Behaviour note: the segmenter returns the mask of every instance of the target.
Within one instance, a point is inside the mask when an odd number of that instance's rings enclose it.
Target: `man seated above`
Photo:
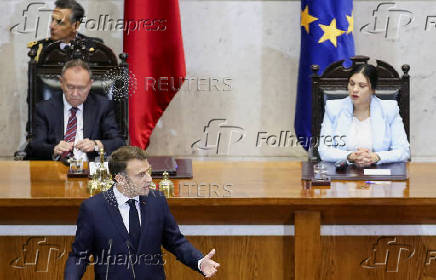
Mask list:
[[[113,102],[105,97],[94,94],[89,94],[92,83],[91,78],[92,74],[88,65],[83,60],[71,60],[66,63],[62,70],[60,81],[63,94],[55,96],[48,100],[40,102],[36,105],[33,123],[33,137],[27,149],[27,154],[30,159],[50,160],[65,159],[74,155],[75,159],[93,160],[100,148],[104,149],[108,154],[125,144],[120,135],[113,108]]]
[[[27,48],[34,49],[37,51],[36,61],[38,61],[40,55],[43,50],[52,43],[60,42],[60,48],[64,49],[66,46],[70,46],[72,41],[76,39],[82,40],[88,48],[93,48],[96,42],[103,43],[103,39],[92,37],[88,37],[77,32],[85,12],[82,6],[74,0],[57,0],[55,3],[55,8],[53,11],[50,26],[50,38],[46,38],[41,40],[28,43]]]

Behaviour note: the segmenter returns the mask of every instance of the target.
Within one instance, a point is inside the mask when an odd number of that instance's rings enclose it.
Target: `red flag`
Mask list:
[[[157,122],[183,82],[186,75],[186,67],[185,63],[178,0],[126,0],[124,12],[124,50],[128,55],[128,61],[130,70],[135,76],[137,80],[137,87],[135,93],[129,98],[129,131],[131,145],[138,146],[144,149],[148,146],[150,136]]]

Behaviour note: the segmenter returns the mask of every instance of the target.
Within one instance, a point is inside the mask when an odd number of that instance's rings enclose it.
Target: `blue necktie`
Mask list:
[[[140,224],[138,212],[136,206],[135,200],[134,199],[130,199],[126,202],[128,203],[130,207],[129,214],[129,231],[130,243],[131,241],[133,247],[134,247],[137,251],[139,242],[140,236]]]

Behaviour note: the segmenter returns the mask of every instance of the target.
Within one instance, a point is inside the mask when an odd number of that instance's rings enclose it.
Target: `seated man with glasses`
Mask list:
[[[60,48],[63,49],[68,46],[70,46],[72,41],[78,39],[84,42],[88,50],[89,49],[95,47],[95,42],[103,43],[103,39],[92,37],[88,37],[77,32],[82,21],[85,12],[82,6],[74,0],[57,0],[55,3],[55,8],[53,11],[50,26],[50,37],[38,41],[34,41],[27,44],[28,49],[35,49],[37,53],[35,60],[38,61],[40,54],[46,47],[52,43],[60,42]]]
[[[89,94],[93,82],[91,78],[92,74],[89,67],[84,61],[78,59],[66,62],[62,70],[60,81],[63,94],[41,102],[36,105],[33,126],[33,137],[27,148],[27,153],[31,159],[48,160],[64,160],[73,156],[77,159],[81,159],[85,161],[94,159],[99,149],[103,148],[108,154],[125,144],[120,134],[116,120],[112,101],[96,94]]]

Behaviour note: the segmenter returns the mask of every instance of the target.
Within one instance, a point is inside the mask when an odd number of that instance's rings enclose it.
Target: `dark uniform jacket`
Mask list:
[[[59,41],[55,41],[50,38],[46,38],[38,41],[29,42],[26,46],[30,49],[34,49],[38,52],[37,53],[35,60],[38,61],[41,53],[52,43],[56,43]],[[95,37],[89,37],[84,35],[78,32],[76,38],[84,41],[87,48],[93,48],[95,45],[95,43],[104,43],[102,39]]]

